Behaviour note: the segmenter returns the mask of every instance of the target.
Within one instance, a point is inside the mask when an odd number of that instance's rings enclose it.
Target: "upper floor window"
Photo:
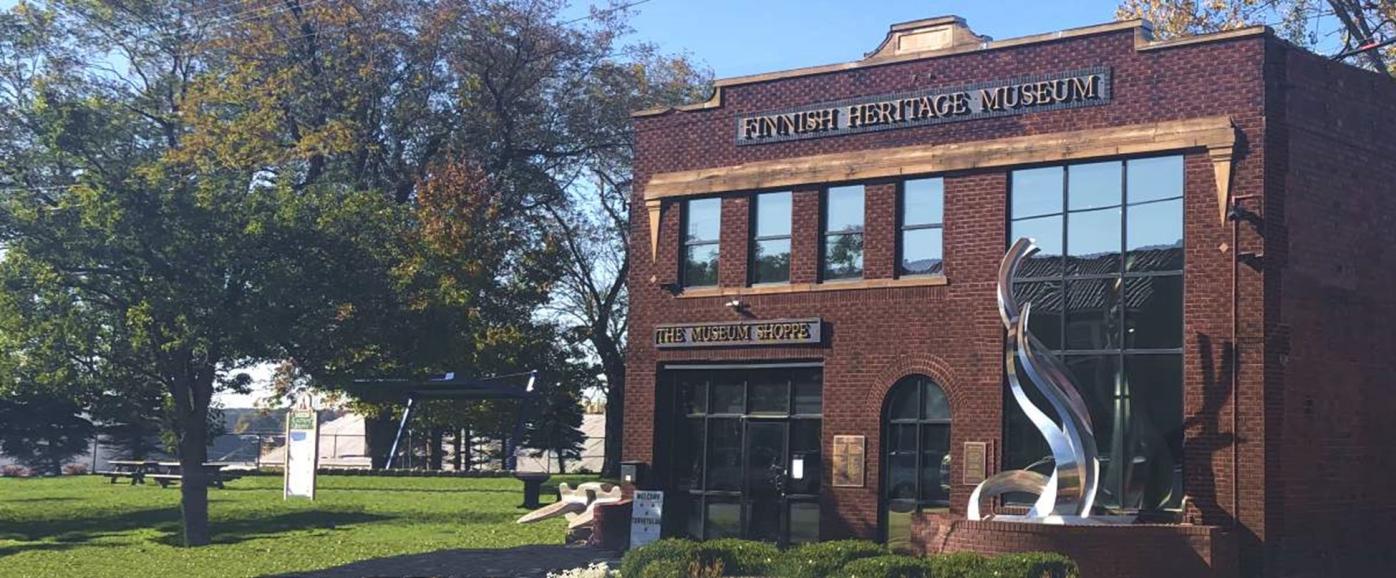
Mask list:
[[[864,230],[864,186],[860,185],[829,187],[824,194],[823,210],[822,279],[829,280],[862,278],[863,274]]]
[[[683,255],[682,282],[685,287],[717,286],[718,282],[719,244],[721,224],[721,198],[703,198],[685,201],[683,210],[684,232],[682,251]]]
[[[899,251],[899,275],[932,275],[943,273],[943,199],[944,193],[943,178],[931,178],[905,181],[901,187],[899,214],[900,228]]]
[[[752,253],[751,282],[755,284],[788,282],[790,278],[792,206],[792,194],[788,191],[757,194],[753,203],[754,221],[752,244]]]

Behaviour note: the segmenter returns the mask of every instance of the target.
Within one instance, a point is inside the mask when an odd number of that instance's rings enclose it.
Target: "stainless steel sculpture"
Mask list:
[[[1032,303],[1019,304],[1013,294],[1012,282],[1022,261],[1039,251],[1029,238],[1020,238],[1009,249],[1000,266],[997,289],[998,308],[1007,333],[1005,349],[1005,368],[1013,398],[1046,440],[1052,453],[1053,469],[1050,477],[1027,470],[1004,471],[985,479],[971,494],[968,510],[969,520],[981,520],[979,500],[1013,492],[1038,494],[1035,504],[1025,516],[1012,516],[1020,520],[1055,524],[1088,523],[1099,483],[1099,462],[1090,415],[1067,370],[1028,329]],[[1059,426],[1027,396],[1020,374],[1045,398],[1061,421]]]

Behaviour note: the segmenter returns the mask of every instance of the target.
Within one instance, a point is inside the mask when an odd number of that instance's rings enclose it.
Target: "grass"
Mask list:
[[[180,548],[179,490],[115,484],[95,475],[42,479],[0,478],[0,574],[7,576],[139,576],[154,573],[187,576],[253,576],[324,569],[366,559],[447,549],[506,548],[530,544],[560,544],[566,524],[560,519],[520,526],[513,521],[522,514],[522,483],[511,478],[481,479],[320,476],[315,501],[281,499],[281,476],[250,476],[228,483],[226,490],[209,489],[213,545],[197,548]],[[587,481],[583,476],[553,477],[544,493],[544,503],[551,501],[551,486],[560,481]]]

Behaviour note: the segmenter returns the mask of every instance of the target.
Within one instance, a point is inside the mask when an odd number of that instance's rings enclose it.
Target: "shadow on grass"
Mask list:
[[[588,547],[553,545],[531,545],[505,549],[459,549],[371,559],[322,570],[276,575],[282,578],[341,578],[369,576],[449,576],[467,578],[529,577],[544,578],[550,572],[586,566],[593,562],[602,561],[611,562],[613,568],[620,555],[615,552]]]
[[[163,535],[155,541],[172,546],[182,546],[182,529],[179,509],[175,507],[162,507],[97,514],[68,519],[28,519],[9,524],[0,533],[0,539],[35,543],[0,547],[0,556],[31,550],[58,550],[78,546],[87,546],[98,538],[152,528]],[[268,516],[217,518],[211,521],[214,542],[227,544],[299,530],[333,529],[345,526],[389,520],[389,516],[352,511],[305,510]]]
[[[211,520],[212,542],[216,544],[234,544],[255,539],[269,537],[295,531],[316,530],[328,530],[391,519],[390,517],[362,512],[307,510],[260,517]],[[181,528],[177,526],[156,541],[171,546],[183,546]]]

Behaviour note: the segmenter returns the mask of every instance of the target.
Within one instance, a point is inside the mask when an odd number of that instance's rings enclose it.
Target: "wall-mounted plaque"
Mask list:
[[[745,116],[736,118],[736,144],[747,145],[840,135],[1022,114],[1026,113],[1107,104],[1111,97],[1111,71],[1107,68],[1088,69],[953,86],[928,87],[900,93],[855,98]]]
[[[832,464],[832,484],[836,487],[863,487],[865,483],[865,457],[866,437],[861,435],[835,435],[833,443]]]
[[[656,325],[654,331],[654,343],[657,348],[682,348],[751,345],[785,345],[818,344],[822,341],[822,319],[814,318],[711,323]]]
[[[977,485],[986,478],[987,464],[987,442],[964,442],[963,483],[969,485]]]

